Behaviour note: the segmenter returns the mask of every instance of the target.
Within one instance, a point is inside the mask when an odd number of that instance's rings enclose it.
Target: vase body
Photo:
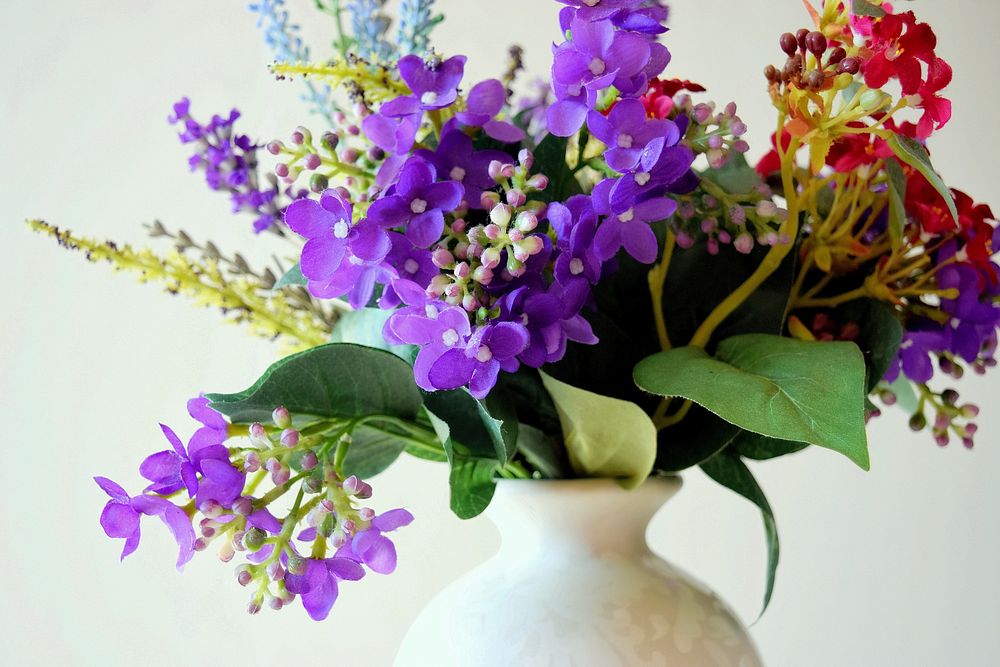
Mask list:
[[[760,667],[761,663],[749,635],[727,606],[707,589],[651,552],[644,536],[651,517],[681,487],[680,477],[647,480],[638,490],[627,491],[611,480],[523,481],[501,480],[487,514],[501,532],[501,547],[496,556],[447,587],[421,612],[405,638],[396,662],[397,667],[447,666],[476,667],[524,666],[611,667],[618,665],[662,665],[670,667]]]

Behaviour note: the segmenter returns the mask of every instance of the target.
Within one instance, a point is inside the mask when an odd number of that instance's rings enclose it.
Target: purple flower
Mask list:
[[[373,202],[368,211],[368,219],[381,227],[405,227],[405,235],[415,246],[425,248],[440,240],[444,227],[444,212],[454,211],[460,204],[465,191],[461,184],[451,181],[435,182],[436,173],[433,166],[423,158],[413,157],[405,164],[401,172],[393,194]],[[303,263],[303,273],[308,277],[305,267]]]
[[[566,290],[581,289],[589,291],[588,284],[597,284],[603,263],[594,246],[598,220],[589,196],[579,195],[570,198],[565,205],[557,202],[550,204],[546,212],[550,223],[557,233],[557,247],[559,253],[554,266],[554,277]]]
[[[140,515],[157,516],[167,525],[178,545],[179,551],[176,567],[180,570],[193,557],[195,536],[191,521],[186,512],[165,499],[157,496],[144,495],[130,497],[124,489],[113,481],[103,477],[94,477],[95,482],[111,498],[106,504],[101,514],[100,523],[106,534],[112,538],[123,538],[125,542],[121,556],[122,560],[137,549],[140,539]]]
[[[635,202],[628,202],[620,206],[613,206],[609,196],[615,181],[606,180],[596,186],[593,195],[595,208],[600,215],[606,216],[597,231],[595,239],[595,248],[598,255],[604,261],[611,259],[623,248],[638,262],[649,264],[655,262],[658,252],[658,243],[655,234],[649,224],[667,219],[676,211],[677,205],[674,200],[661,197],[657,197]]]
[[[425,249],[415,247],[404,235],[394,232],[390,232],[393,248],[386,260],[397,272],[398,278],[387,285],[380,299],[379,304],[382,309],[390,309],[399,305],[401,301],[395,290],[394,285],[399,281],[404,281],[416,285],[425,290],[433,277],[440,272],[433,262],[431,252]]]
[[[374,517],[367,529],[357,532],[350,541],[338,550],[337,554],[362,563],[371,570],[380,574],[390,574],[395,570],[397,562],[396,550],[391,540],[383,534],[411,524],[414,519],[411,513],[404,509],[392,509]]]
[[[507,372],[515,372],[519,366],[517,357],[529,344],[529,335],[524,325],[512,322],[499,322],[478,327],[463,346],[453,345],[434,358],[427,369],[428,384],[436,390],[447,390],[467,386],[472,396],[479,399],[484,398],[494,386],[501,369]]]
[[[614,181],[610,194],[611,207],[617,211],[625,210],[634,202],[662,195],[668,192],[685,193],[692,189],[692,183],[688,176],[692,173],[690,168],[694,160],[694,153],[686,146],[677,143],[680,138],[680,131],[668,130],[667,134],[654,139],[643,149],[635,173],[629,173]],[[672,126],[676,129],[676,124],[671,123],[668,128]],[[697,176],[693,183],[697,186]]]
[[[572,39],[555,48],[552,70],[553,84],[558,98],[571,100],[569,104],[556,104],[549,108],[548,118],[550,130],[560,136],[567,136],[578,130],[584,118],[578,109],[586,90],[586,105],[592,108],[595,98],[590,94],[613,85],[624,93],[633,92],[645,86],[644,76],[639,76],[650,61],[650,43],[640,35],[617,30],[609,20],[589,22],[574,17],[571,25]]]
[[[210,407],[208,399],[202,396],[187,400],[187,409],[190,416],[203,425],[193,435],[188,444],[188,450],[193,452],[207,446],[220,445],[226,441],[229,437],[228,429],[229,425],[225,418],[221,414]]]
[[[338,580],[360,580],[364,575],[364,568],[352,558],[334,557],[327,559],[306,559],[302,574],[287,573],[284,577],[285,587],[289,592],[300,596],[304,607],[311,618],[317,621],[326,619],[339,594]],[[282,556],[287,564],[287,557]]]
[[[437,174],[459,183],[464,187],[464,200],[470,207],[481,208],[480,196],[483,191],[494,188],[496,184],[489,174],[489,165],[492,161],[509,162],[511,157],[501,151],[493,150],[474,151],[472,139],[462,131],[446,126],[443,131],[440,143],[435,151],[421,150],[415,154],[433,164]]]
[[[459,85],[464,75],[464,68],[467,58],[463,56],[455,56],[438,64],[430,66],[419,56],[409,55],[399,60],[398,67],[400,75],[412,92],[422,110],[435,110],[449,106],[455,102]]]
[[[461,307],[447,306],[439,301],[429,302],[423,296],[424,302],[418,302],[418,291],[423,295],[423,290],[405,289],[405,281],[401,281],[394,287],[407,307],[394,312],[387,321],[383,331],[384,338],[390,343],[417,345],[421,348],[414,363],[414,376],[418,386],[430,392],[440,388],[430,378],[431,369],[441,356],[454,349],[463,351],[472,330],[468,315]],[[462,386],[468,379],[455,386]]]
[[[378,113],[366,117],[362,122],[362,129],[366,137],[378,146],[391,154],[400,155],[408,153],[414,145],[421,123],[423,113],[417,100],[411,97],[400,97],[382,105]]]
[[[628,172],[638,166],[648,144],[659,137],[667,145],[675,145],[679,139],[679,132],[676,124],[669,120],[648,120],[645,108],[639,100],[625,99],[616,104],[607,116],[596,111],[590,111],[587,117],[589,131],[608,146],[605,156],[608,166],[619,172]]]
[[[606,19],[623,10],[632,10],[637,9],[643,4],[643,0],[559,0],[557,1],[576,10],[574,16],[583,21],[591,22]]]
[[[456,114],[456,119],[464,125],[472,127],[482,127],[487,135],[499,141],[510,143],[522,141],[526,136],[524,131],[508,122],[495,119],[502,109],[506,102],[506,91],[502,83],[495,79],[489,79],[475,85],[470,91],[467,98],[467,109]]]
[[[518,354],[519,360],[529,367],[540,368],[546,363],[558,362],[565,355],[567,339],[586,344],[595,344],[599,342],[586,319],[578,313],[589,293],[589,286],[585,283],[577,285],[574,295],[557,283],[551,285],[547,290],[538,285],[518,287],[501,300],[501,312],[505,319],[521,323],[528,335],[528,343]]]

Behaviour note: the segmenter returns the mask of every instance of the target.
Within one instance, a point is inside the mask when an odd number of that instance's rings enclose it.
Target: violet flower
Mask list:
[[[317,621],[326,620],[339,594],[338,580],[360,580],[364,575],[364,568],[354,560],[342,557],[335,557],[327,559],[306,559],[301,574],[286,573],[284,577],[285,587],[289,592],[300,596],[304,607],[311,618]]]
[[[373,571],[380,574],[390,574],[396,569],[397,559],[395,547],[391,540],[383,533],[392,532],[413,522],[414,518],[410,512],[404,509],[393,509],[373,517],[369,528],[356,532],[350,542],[338,550],[337,555],[360,562]]]
[[[495,119],[506,103],[506,90],[501,82],[495,79],[489,79],[476,84],[469,92],[466,102],[466,110],[456,113],[457,121],[469,127],[482,127],[486,134],[492,138],[503,142],[510,143],[522,141],[526,135],[524,131],[508,122]]]
[[[451,180],[462,184],[464,191],[463,199],[471,208],[481,208],[481,192],[496,187],[496,182],[489,176],[489,164],[494,161],[505,162],[511,160],[507,154],[497,150],[489,150],[475,151],[471,137],[456,128],[450,128],[446,124],[439,145],[434,151],[424,149],[417,151],[416,155],[432,164],[438,174]]]
[[[106,534],[112,538],[123,538],[125,542],[121,555],[122,559],[134,552],[140,542],[140,515],[157,516],[167,525],[179,547],[179,552],[176,566],[179,571],[193,557],[195,536],[190,518],[181,508],[158,496],[144,495],[130,497],[122,487],[109,479],[102,477],[94,477],[95,482],[111,498],[106,504],[101,514],[100,523]]]
[[[628,172],[638,166],[648,144],[656,138],[662,139],[664,145],[675,145],[679,139],[679,134],[676,124],[669,120],[648,120],[644,105],[637,99],[625,99],[616,104],[607,116],[595,111],[590,111],[587,117],[587,124],[590,132],[609,147],[604,156],[608,166],[619,172]]]
[[[613,206],[609,196],[615,181],[606,180],[596,186],[593,193],[595,208],[600,215],[606,216],[597,231],[595,239],[595,248],[598,255],[604,261],[611,259],[623,247],[633,258],[642,263],[649,264],[654,262],[658,254],[658,244],[656,236],[649,223],[665,220],[676,212],[677,205],[674,200],[663,197],[656,197],[619,206]]]
[[[517,356],[528,346],[530,339],[525,325],[512,322],[499,322],[478,327],[463,347],[451,346],[433,360],[427,369],[427,381],[436,390],[448,390],[466,386],[474,398],[483,399],[494,386],[501,369],[507,372],[515,372],[519,366]]]
[[[368,211],[368,219],[383,227],[404,227],[407,238],[417,247],[426,248],[439,240],[444,228],[444,213],[455,210],[461,203],[464,193],[462,185],[453,181],[435,182],[436,173],[432,165],[422,158],[413,157],[404,165],[393,193],[372,203]],[[306,271],[303,263],[303,273],[310,278]]]

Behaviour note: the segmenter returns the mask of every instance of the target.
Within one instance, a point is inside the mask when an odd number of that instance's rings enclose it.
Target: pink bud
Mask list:
[[[298,431],[294,429],[289,428],[284,430],[283,430],[280,436],[280,440],[281,444],[287,447],[294,447],[298,444],[300,435]]]
[[[447,249],[439,248],[432,253],[432,261],[438,268],[443,269],[447,268],[453,265],[455,260],[454,256]]]
[[[488,174],[493,181],[498,181],[502,180],[503,163],[497,160],[492,160],[488,166]]]
[[[528,179],[526,185],[530,190],[539,191],[543,191],[548,188],[550,181],[546,175],[542,174],[537,174]]]
[[[235,513],[240,516],[247,516],[253,512],[253,503],[250,497],[242,496],[233,503],[232,508]]]
[[[359,510],[359,515],[363,520],[368,521],[372,520],[375,515],[375,510],[366,507]]]
[[[342,487],[344,492],[349,495],[356,495],[361,487],[362,482],[356,476],[352,475],[343,481]]]
[[[522,206],[527,200],[525,193],[517,189],[512,189],[507,192],[506,199],[508,204],[516,208]]]
[[[749,254],[752,250],[754,246],[754,241],[752,236],[748,233],[743,232],[735,239],[733,243],[735,249],[742,254]]]
[[[316,454],[312,451],[308,451],[303,455],[301,463],[303,470],[313,470],[318,464],[318,458]]]
[[[280,428],[288,428],[291,424],[291,419],[289,411],[283,406],[277,406],[272,413],[272,419],[275,425]]]
[[[518,161],[521,166],[530,171],[534,163],[534,155],[529,149],[521,149],[518,154]]]

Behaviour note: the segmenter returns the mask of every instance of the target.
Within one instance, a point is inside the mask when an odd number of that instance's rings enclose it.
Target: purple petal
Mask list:
[[[108,537],[115,538],[127,538],[139,527],[140,515],[130,506],[113,500],[106,503],[101,514],[100,523]]]
[[[115,500],[121,503],[129,503],[130,498],[127,492],[118,484],[107,478],[98,476],[93,478],[100,488],[108,495]]]
[[[246,520],[249,525],[274,534],[280,533],[283,525],[267,508],[263,508],[248,515]]]
[[[161,423],[160,426],[163,433],[172,446],[175,453],[182,458],[187,458],[187,453],[181,440],[171,428]]]
[[[440,239],[444,228],[444,217],[441,210],[436,208],[412,217],[406,229],[406,236],[414,246],[421,248],[429,247]]]
[[[446,181],[435,183],[423,189],[422,193],[422,199],[426,201],[428,209],[435,208],[445,212],[449,212],[455,210],[460,204],[464,194],[464,190],[460,184],[454,181]]]
[[[299,541],[310,542],[315,540],[317,536],[317,531],[315,527],[310,527],[300,532],[297,538]]]
[[[285,211],[284,218],[286,225],[297,233],[306,238],[313,238],[321,235],[328,231],[337,220],[316,201],[303,198],[292,202]]]
[[[647,264],[655,263],[658,253],[658,246],[655,233],[649,225],[641,222],[634,222],[621,226],[621,234],[624,247],[633,258],[642,263]]]
[[[332,233],[328,233],[308,240],[303,248],[300,261],[300,267],[303,274],[308,279],[320,281],[329,279],[336,273],[344,258],[346,248],[344,240],[334,237]]]
[[[481,114],[492,117],[499,113],[506,101],[506,91],[502,83],[494,78],[480,82],[471,88],[467,98],[467,108],[470,113]]]
[[[363,578],[365,571],[361,564],[351,558],[333,557],[325,560],[329,573],[338,579],[355,581]]]
[[[397,188],[397,192],[407,203],[408,208],[410,201],[414,198],[425,188],[432,184],[435,179],[435,172],[433,166],[428,162],[420,158],[411,158],[406,164],[402,170]]]
[[[390,252],[392,245],[390,238],[384,229],[372,222],[365,220],[353,229],[351,240],[351,251],[356,257],[369,264],[378,263]]]
[[[363,555],[364,562],[371,570],[380,574],[390,574],[395,570],[397,562],[397,557],[394,545],[389,539],[380,535],[373,542],[373,543],[364,550]]]
[[[367,213],[367,218],[383,227],[396,227],[406,222],[412,215],[410,203],[401,196],[389,196],[372,203]]]
[[[588,109],[584,104],[571,100],[560,100],[551,105],[546,112],[547,124],[549,131],[556,136],[563,137],[569,137],[576,133],[584,124]]]
[[[179,547],[179,552],[176,566],[179,571],[193,557],[195,536],[191,521],[187,514],[182,509],[171,504],[161,515],[162,521],[167,525]]]
[[[496,384],[500,369],[500,362],[496,357],[487,362],[478,364],[474,371],[473,375],[469,382],[469,392],[474,398],[482,400],[486,397]]]
[[[140,474],[146,479],[153,482],[180,482],[180,476],[181,458],[175,451],[165,450],[147,456],[140,465],[139,470]]]
[[[598,256],[602,261],[606,261],[615,256],[622,245],[622,239],[621,228],[624,226],[615,218],[609,218],[600,225],[595,236],[594,246]]]
[[[577,19],[573,21],[571,28],[574,46],[583,52],[593,57],[603,57],[609,50],[615,40],[615,30],[611,22],[605,20],[592,22],[588,22]],[[609,63],[609,67],[618,67],[616,59]]]
[[[303,605],[309,615],[313,620],[321,621],[327,618],[331,609],[338,596],[338,585],[336,579],[332,576],[327,575],[320,585],[316,587],[308,593],[301,596]]]
[[[488,345],[494,357],[502,360],[516,356],[526,348],[530,339],[526,329],[523,325],[510,322],[502,322],[490,328],[489,334]]]
[[[483,126],[486,134],[492,138],[505,143],[514,143],[522,141],[526,137],[526,133],[521,129],[510,123],[505,121],[495,120],[489,120]]]
[[[228,427],[228,423],[223,415],[210,407],[210,402],[204,395],[190,399],[187,403],[187,411],[191,417],[205,426],[216,429],[220,429],[224,430]]]
[[[441,355],[433,364],[429,370],[428,377],[431,385],[438,390],[447,390],[459,388],[467,384],[470,380],[477,363],[474,358],[469,358],[463,350],[452,349]]]
[[[641,36],[620,32],[615,37],[613,43],[607,51],[607,61],[619,70],[619,76],[631,77],[640,71],[648,61],[650,56],[649,42]]]
[[[379,113],[385,116],[398,118],[404,116],[414,115],[420,113],[421,109],[419,100],[412,96],[402,96],[394,99],[386,103],[379,109]]]
[[[376,516],[372,521],[372,525],[379,530],[383,532],[390,532],[410,524],[414,519],[411,513],[404,509],[393,509]]]

